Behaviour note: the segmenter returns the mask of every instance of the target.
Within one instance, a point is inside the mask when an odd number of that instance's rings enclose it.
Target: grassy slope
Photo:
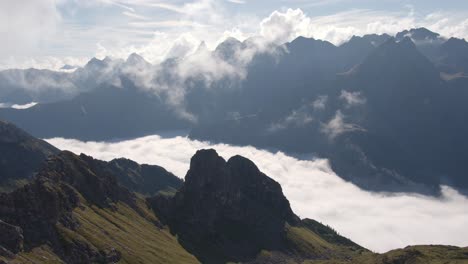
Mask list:
[[[140,199],[140,208],[145,218],[124,204],[116,204],[114,209],[101,209],[94,206],[75,209],[74,214],[80,220],[81,225],[77,232],[73,232],[63,227],[59,227],[65,239],[86,241],[98,249],[103,250],[115,248],[123,254],[120,263],[199,263],[196,259],[182,248],[175,237],[170,234],[166,228],[160,229],[152,222],[157,220],[153,213],[147,209]],[[286,226],[287,237],[290,248],[288,252],[275,252],[261,251],[255,263],[321,264],[468,264],[468,248],[461,248],[446,246],[415,246],[391,251],[384,254],[375,254],[366,250],[330,243],[306,227],[296,227]],[[23,252],[14,260],[7,263],[62,263],[58,257],[54,255],[46,245],[27,252]]]
[[[384,254],[376,254],[364,249],[360,249],[353,246],[340,245],[328,242],[308,228],[304,227],[294,227],[286,226],[288,240],[290,244],[291,251],[286,254],[275,252],[262,251],[257,258],[256,263],[276,263],[299,264],[468,264],[468,248],[462,248],[447,246],[414,246],[390,251]],[[279,259],[281,262],[274,262]]]
[[[145,217],[143,217],[125,204],[120,203],[115,205],[115,209],[104,208],[104,209],[93,206],[85,206],[74,209],[74,216],[80,221],[80,226],[76,232],[65,228],[59,225],[58,227],[64,239],[70,241],[84,241],[97,249],[105,251],[114,248],[118,250],[122,255],[119,263],[192,263],[199,263],[196,258],[186,251],[178,242],[176,237],[172,236],[167,229],[160,229],[153,223],[157,220],[153,212],[148,210],[142,200],[139,200],[139,204],[140,210]],[[46,247],[36,248],[30,252],[22,252],[12,263],[61,263],[60,259],[56,256]]]
[[[331,243],[327,241],[316,233],[309,229],[305,227],[287,227],[287,237],[289,242],[291,246],[299,255],[306,256],[311,259],[338,259],[347,260],[355,256],[362,254],[366,254],[368,251],[364,249],[356,249],[352,247]]]
[[[166,227],[161,229],[156,225],[157,219],[153,212],[147,208],[143,198],[138,198],[139,213],[122,203],[114,204],[113,209],[86,205],[76,208],[73,213],[81,224],[77,231],[73,231],[61,226],[57,226],[65,240],[72,241],[84,241],[98,250],[107,251],[115,247],[121,254],[121,259],[119,263],[198,263],[197,259],[185,250],[178,242],[176,237],[172,236]],[[324,238],[306,226],[294,227],[287,225],[286,230],[288,245],[288,250],[281,252],[275,252],[263,251],[259,254],[255,263],[321,264],[468,264],[468,248],[461,248],[445,246],[416,246],[391,251],[384,254],[375,254],[367,250],[350,245],[344,245],[330,242],[330,238]],[[24,252],[18,255],[14,260],[0,259],[12,263],[64,263],[45,245],[28,252]]]

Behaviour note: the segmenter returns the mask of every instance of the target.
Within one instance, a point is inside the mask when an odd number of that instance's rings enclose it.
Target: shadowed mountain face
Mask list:
[[[188,127],[188,121],[179,117],[158,98],[137,90],[133,86],[128,88],[104,87],[78,96],[71,100],[47,104],[41,104],[31,108],[20,111],[13,109],[3,109],[0,117],[8,117],[9,121],[13,122],[26,131],[31,131],[35,136],[46,138],[57,136],[90,140],[102,140],[112,138],[125,138],[151,134],[159,131],[184,129]],[[114,131],[111,138],[109,132]],[[49,120],[44,122],[40,120]]]
[[[11,189],[22,182],[27,181],[32,178],[34,174],[39,168],[40,164],[46,160],[48,156],[59,153],[59,150],[44,141],[35,138],[10,123],[0,121],[0,189]]]
[[[186,58],[172,58],[157,66],[152,65],[134,53],[127,60],[93,59],[85,66],[64,77],[60,74],[55,79],[68,78],[78,90],[74,97],[52,103],[39,104],[27,110],[0,109],[0,117],[13,122],[33,135],[41,137],[66,137],[84,140],[107,140],[141,136],[171,130],[190,130],[190,138],[281,150],[292,153],[312,153],[330,160],[334,170],[342,177],[366,189],[382,191],[405,191],[437,194],[441,184],[450,185],[463,192],[468,192],[468,182],[463,173],[468,169],[466,112],[468,60],[468,45],[465,40],[453,38],[448,40],[436,33],[423,28],[401,31],[394,37],[375,34],[352,38],[338,47],[326,41],[300,37],[289,43],[260,49],[253,48],[258,39],[253,38],[242,42],[229,38],[210,53],[202,44],[194,56]],[[217,71],[204,74],[202,68],[183,78],[179,72],[187,73],[186,61],[191,65],[199,55],[207,64],[215,64]],[[216,76],[226,68],[230,69],[231,75]],[[16,76],[20,74],[4,71],[2,76]],[[22,94],[26,90],[16,88],[11,90]],[[28,80],[32,80],[41,74],[29,75]]]

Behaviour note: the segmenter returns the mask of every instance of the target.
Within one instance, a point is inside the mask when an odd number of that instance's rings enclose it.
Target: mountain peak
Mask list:
[[[436,40],[440,38],[440,34],[431,31],[425,28],[421,27],[422,28],[414,28],[409,30],[405,30],[396,34],[396,39],[400,40],[406,37],[408,37],[415,41],[432,41]]]
[[[226,39],[217,46],[214,52],[216,54],[223,59],[226,60],[232,59],[238,51],[242,49],[243,45],[240,41],[235,38],[231,37],[229,37]]]
[[[336,48],[336,46],[329,42],[312,38],[308,38],[301,36],[299,36],[291,42],[287,43],[286,44],[286,45],[290,52],[295,52],[299,54],[303,53],[303,55],[309,54],[311,49],[319,48],[321,49],[320,53],[325,52],[323,49],[327,49],[327,52],[332,52],[332,50]]]
[[[141,67],[150,66],[151,64],[143,58],[143,57],[136,53],[133,53],[129,55],[125,62],[125,65],[130,66],[137,66]]]
[[[128,62],[129,61],[140,61],[144,60],[144,58],[138,54],[136,53],[131,53],[128,57],[126,61]]]
[[[342,44],[341,46],[347,46],[352,45],[361,46],[365,43],[367,43],[375,47],[379,46],[387,41],[391,38],[391,36],[387,34],[377,35],[379,34],[368,34],[363,36],[359,36],[353,35],[350,40]]]
[[[262,249],[274,249],[280,247],[284,241],[284,228],[286,223],[295,224],[300,222],[299,218],[292,212],[288,200],[284,197],[281,187],[278,183],[259,171],[253,162],[241,156],[234,156],[226,162],[214,149],[198,150],[192,158],[186,181],[181,189],[171,198],[159,196],[149,199],[150,203],[159,216],[166,220],[171,227],[196,255],[203,257],[202,262],[207,263],[220,263],[229,260],[243,260],[238,256],[253,257]]]
[[[195,53],[205,52],[208,51],[208,48],[205,41],[201,41],[198,47],[197,48]]]
[[[465,39],[461,39],[452,37],[452,38],[449,39],[442,45],[444,49],[449,50],[450,50],[453,52],[462,53],[466,53],[468,50],[468,43]]]
[[[66,64],[59,69],[64,70],[73,70],[79,67],[77,66]]]
[[[89,69],[94,70],[99,69],[105,67],[107,63],[102,60],[99,59],[95,57],[93,57],[84,67],[85,69]]]

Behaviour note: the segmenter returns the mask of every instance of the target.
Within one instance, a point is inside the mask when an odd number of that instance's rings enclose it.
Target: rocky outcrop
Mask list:
[[[23,239],[24,239],[22,230],[20,227],[11,225],[0,220],[0,241],[2,241],[1,245],[11,252],[16,254],[17,253],[23,250]]]
[[[296,224],[301,220],[292,212],[288,201],[283,194],[279,184],[261,172],[252,161],[240,156],[235,156],[226,161],[212,150],[199,150],[191,160],[190,169],[186,176],[184,185],[173,197],[157,196],[148,200],[158,216],[170,226],[172,231],[176,233],[185,247],[195,255],[204,263],[223,263],[227,261],[243,261],[255,256],[262,249],[277,249],[284,246],[285,238],[285,223]]]
[[[107,163],[103,161],[97,160],[89,156],[82,154],[79,156],[67,151],[63,151],[58,155],[51,158],[47,161],[44,167],[38,175],[38,177],[44,177],[52,180],[57,183],[64,182],[76,189],[89,203],[104,207],[109,207],[114,202],[121,201],[133,207],[135,202],[135,195],[119,184],[116,178],[107,168]]]
[[[70,229],[75,229],[79,224],[72,216],[71,212],[79,203],[79,197],[75,190],[66,184],[60,183],[55,183],[49,179],[44,177],[40,177],[31,183],[8,194],[0,194],[0,218],[7,223],[18,227],[23,230],[24,240],[24,248],[28,250],[34,247],[44,244],[49,244],[54,248],[61,250],[60,236],[56,228],[56,224],[61,224]],[[9,247],[7,248],[16,254],[21,248],[16,245],[16,251]],[[0,244],[5,245],[7,241],[7,237],[3,237]]]
[[[122,202],[136,209],[135,200],[135,195],[119,184],[113,175],[104,170],[103,163],[85,155],[78,156],[70,152],[62,152],[58,155],[51,157],[45,164],[33,182],[10,193],[0,193],[0,219],[5,222],[0,222],[0,231],[9,231],[13,235],[0,235],[0,244],[13,253],[17,253],[22,250],[22,242],[20,238],[21,230],[23,230],[24,240],[24,249],[28,250],[44,244],[50,245],[54,252],[61,257],[68,263],[112,263],[120,260],[120,253],[114,250],[101,251],[81,240],[64,240],[58,227],[73,231],[80,227],[80,222],[74,218],[72,211],[82,203],[86,203],[100,207],[112,207],[113,203]]]
[[[136,192],[147,195],[154,195],[159,191],[165,190],[169,188],[177,190],[182,186],[184,180],[182,180],[162,167],[155,165],[139,164],[131,160],[122,158],[108,162],[107,170],[113,174],[117,178],[120,183],[130,190]]]

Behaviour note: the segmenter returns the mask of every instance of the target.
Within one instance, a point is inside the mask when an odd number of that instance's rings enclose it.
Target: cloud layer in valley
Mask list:
[[[149,136],[130,140],[109,143],[105,142],[83,142],[70,139],[55,138],[46,140],[59,148],[79,153],[85,153],[99,159],[108,160],[119,157],[126,157],[142,163],[155,164],[163,166],[180,177],[185,176],[192,155],[200,148],[215,148],[225,159],[238,154],[253,160],[261,170],[280,183],[295,212],[301,217],[313,218],[329,225],[338,230],[341,234],[370,249],[379,252],[415,244],[448,244],[462,246],[468,246],[468,199],[449,187],[442,186],[442,196],[437,198],[413,194],[389,194],[368,192],[344,181],[331,170],[326,159],[304,160],[289,156],[281,152],[274,153],[250,147],[238,147],[222,144],[210,144],[206,142],[196,141],[180,136],[168,138],[157,136]]]

